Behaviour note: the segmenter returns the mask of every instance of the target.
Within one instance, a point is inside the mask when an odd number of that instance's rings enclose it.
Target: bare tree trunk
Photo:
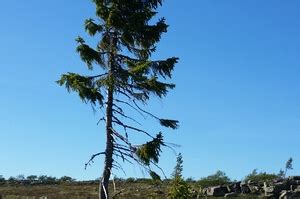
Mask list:
[[[113,98],[113,89],[111,85],[108,90],[108,94],[106,112],[106,144],[104,169],[100,184],[100,194],[99,192],[100,199],[108,199],[109,197],[109,193],[108,188],[111,172],[113,161],[113,145],[112,126],[112,120],[113,112],[112,114]]]
[[[108,75],[110,79],[109,85],[107,91],[108,91],[107,96],[106,117],[106,144],[105,157],[104,168],[101,181],[100,183],[100,187],[99,191],[100,199],[109,199],[109,189],[108,191],[109,179],[110,179],[113,162],[113,157],[114,143],[112,125],[113,114],[114,90],[114,77],[115,67],[114,58],[116,53],[116,49],[117,41],[116,33],[112,33],[110,38],[111,42],[111,48],[110,50],[111,52],[108,59],[109,65],[109,70]]]

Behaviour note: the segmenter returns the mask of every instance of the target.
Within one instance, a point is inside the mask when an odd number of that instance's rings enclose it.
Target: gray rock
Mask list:
[[[289,176],[288,179],[289,181],[296,180],[300,180],[300,176]]]
[[[300,185],[300,180],[289,180],[289,182],[288,180],[289,184],[294,185]]]
[[[224,196],[225,195],[224,188],[221,186],[215,186],[213,187],[209,187],[207,190],[207,196],[218,196],[216,197],[220,196]]]
[[[282,191],[279,197],[279,199],[290,199],[290,198],[292,195],[292,191],[288,191],[284,190],[286,191]]]
[[[286,182],[288,181],[284,181],[282,182],[278,182],[273,184],[275,187],[275,191],[277,192],[281,192],[283,190],[287,190],[291,187],[287,186],[290,185]]]
[[[300,186],[298,185],[290,185],[290,190],[293,191],[297,189],[300,189]]]
[[[241,191],[241,193],[246,194],[250,193],[251,192],[249,187],[247,183],[243,181],[243,182],[240,183]]]
[[[259,186],[255,185],[248,185],[249,188],[251,193],[255,193],[254,194],[259,192],[260,189]]]

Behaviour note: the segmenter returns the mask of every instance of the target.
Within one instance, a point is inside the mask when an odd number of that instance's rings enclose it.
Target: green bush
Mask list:
[[[135,178],[130,177],[126,179],[126,182],[135,182]]]
[[[62,182],[68,182],[68,183],[76,181],[76,180],[68,176],[63,176],[57,181]]]
[[[211,175],[208,176],[200,179],[197,183],[200,187],[208,187],[212,186],[223,185],[230,184],[231,182],[230,178],[224,173],[226,172],[221,171],[217,171],[215,174]]]
[[[249,180],[259,183],[269,182],[273,180],[278,178],[278,175],[274,174],[269,174],[265,172],[260,172],[258,173],[257,169],[254,169],[250,174],[245,177],[244,181],[249,181]]]
[[[26,179],[30,181],[36,181],[38,178],[38,176],[34,175],[29,175],[29,177],[28,175]]]
[[[1,175],[0,176],[0,185],[2,185],[6,183],[6,182],[5,178]]]

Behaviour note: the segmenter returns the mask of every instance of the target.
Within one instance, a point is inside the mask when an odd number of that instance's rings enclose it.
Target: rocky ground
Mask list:
[[[238,182],[228,185],[223,185],[205,188],[200,191],[203,196],[228,197],[234,197],[250,195],[260,197],[270,198],[289,199],[293,199],[300,198],[300,176],[291,176],[285,179],[277,179],[272,182],[266,183],[268,182],[260,183],[251,181],[245,182]]]

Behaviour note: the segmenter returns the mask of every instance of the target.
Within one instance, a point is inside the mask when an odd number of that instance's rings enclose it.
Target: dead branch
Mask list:
[[[101,153],[93,154],[89,160],[85,165],[85,170],[89,164],[90,166],[91,164],[91,163],[95,162],[93,161],[95,157],[96,157],[100,155],[104,155],[107,153],[103,152],[99,152]]]

